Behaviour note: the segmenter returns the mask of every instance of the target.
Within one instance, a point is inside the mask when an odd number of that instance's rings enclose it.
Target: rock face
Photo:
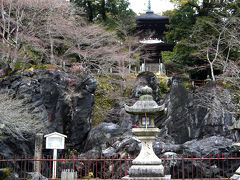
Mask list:
[[[76,149],[82,150],[84,142],[91,128],[91,124],[90,120],[91,116],[91,109],[94,102],[94,94],[97,84],[95,80],[90,75],[83,73],[80,75],[75,75],[71,73],[67,73],[61,70],[52,69],[50,70],[37,70],[33,71],[31,70],[15,74],[9,77],[3,78],[0,82],[0,90],[2,97],[16,101],[21,109],[18,115],[19,117],[23,112],[28,114],[29,118],[22,125],[27,126],[28,129],[21,130],[19,125],[18,129],[22,133],[16,135],[16,139],[5,129],[11,129],[10,124],[7,120],[6,114],[0,122],[5,125],[3,129],[0,129],[0,136],[3,136],[0,140],[0,154],[4,154],[5,149],[10,149],[9,152],[12,155],[16,153],[13,144],[18,144],[17,142],[19,138],[26,143],[22,143],[29,148],[24,147],[16,150],[24,154],[32,154],[32,150],[29,152],[28,148],[33,149],[33,145],[34,134],[38,132],[48,133],[56,131],[67,135],[68,137],[67,141],[72,143],[68,143],[68,147],[73,147]],[[36,123],[41,124],[40,128],[33,128]],[[32,123],[28,123],[30,119]],[[4,100],[3,103],[8,101]],[[18,117],[15,121],[17,122]]]
[[[160,130],[160,132],[157,136],[156,140],[153,144],[154,151],[158,157],[180,157],[180,155],[195,157],[214,157],[216,158],[223,153],[226,155],[232,153],[237,153],[237,149],[231,145],[236,141],[236,133],[228,129],[228,127],[233,125],[236,121],[234,114],[234,106],[232,103],[232,97],[230,91],[219,86],[213,83],[209,83],[203,87],[187,90],[182,84],[179,78],[177,77],[172,79],[171,90],[162,100],[159,97],[159,102],[164,102],[167,108],[165,115],[160,115],[155,119],[155,123]],[[195,177],[212,177],[224,171],[224,174],[229,177],[232,176],[232,169],[236,170],[239,166],[238,163],[233,163],[229,166],[227,163],[222,166],[217,164],[217,160],[212,160],[210,164],[209,161],[189,163],[188,161],[184,162],[184,168],[182,168],[182,161],[175,161],[170,163],[165,170],[167,174],[172,172],[177,169],[180,176],[184,173],[187,174],[192,168],[197,171],[192,175]],[[138,154],[142,144],[137,139],[133,140],[134,137],[131,133],[129,128],[128,133],[129,131],[128,137],[123,133],[116,136],[109,135],[108,143],[104,142],[100,145],[102,147],[102,153],[106,156],[118,156],[123,154],[128,151],[129,144],[123,142],[131,142],[131,149],[134,149],[131,154],[134,158]],[[124,117],[129,121],[135,122],[135,116],[123,116],[121,122],[125,122]],[[137,78],[135,86],[146,85],[147,81],[143,83]],[[137,87],[134,87],[132,93],[132,97],[136,97],[138,94]],[[120,117],[120,115],[116,109],[112,109],[113,114]],[[117,144],[121,144],[121,150],[119,150]],[[107,122],[111,123],[110,117]],[[117,123],[116,118],[114,123]]]
[[[189,154],[193,153],[194,156],[199,157],[202,155],[207,156],[216,156],[222,152],[234,152],[236,149],[232,146],[233,142],[233,140],[222,136],[211,136],[211,137],[200,139],[202,140],[198,140],[194,139],[195,140],[185,142],[182,146],[182,148],[185,152],[185,153]]]
[[[41,173],[35,172],[30,172],[32,173],[28,173],[27,178],[27,180],[48,180],[48,179],[40,174]]]
[[[132,136],[132,132],[127,129],[123,128],[122,128],[118,125],[111,123],[106,123],[104,122],[92,128],[90,132],[86,141],[85,150],[85,151],[97,153],[105,155],[106,157],[118,155],[118,154],[123,155],[126,153],[133,155],[134,155],[140,151],[139,142],[140,142],[136,137]]]
[[[231,102],[231,95],[230,91],[212,83],[210,83],[201,88],[188,90],[183,86],[179,77],[173,77],[170,91],[161,101],[160,97],[156,97],[160,102],[164,102],[167,108],[165,115],[159,115],[155,120],[155,124],[160,130],[156,140],[153,144],[154,151],[159,156],[165,152],[188,153],[193,153],[197,156],[201,154],[210,155],[214,150],[216,153],[227,152],[236,152],[236,148],[232,147],[232,142],[236,142],[236,133],[228,129],[228,127],[233,125],[236,121],[234,114],[234,106]],[[143,73],[138,76],[131,94],[132,98],[139,96],[138,89],[142,86],[148,85],[156,89],[152,92],[157,96],[157,89],[158,85],[156,77],[153,78],[154,75],[150,73]],[[137,117],[126,115],[121,117],[120,123],[126,121],[135,123]],[[118,112],[116,109],[112,109],[116,117]],[[107,122],[111,122],[110,117]],[[124,114],[122,110],[120,114]]]
[[[130,98],[139,98],[141,94],[140,89],[145,86],[147,85],[149,87],[153,89],[152,95],[155,101],[158,101],[159,99],[159,89],[157,77],[151,72],[142,72],[137,76],[136,81],[130,95]]]
[[[162,137],[163,142],[171,142],[175,144],[182,144],[186,142],[195,139],[202,139],[208,137],[219,135],[232,139],[235,139],[233,131],[228,130],[228,126],[231,126],[236,120],[234,114],[230,113],[234,111],[234,107],[231,103],[231,95],[229,90],[221,88],[220,86],[216,86],[216,84],[209,84],[204,87],[198,89],[194,91],[188,91],[184,88],[182,84],[178,79],[174,79],[173,81],[171,90],[165,100],[165,104],[167,105],[167,113],[165,119],[161,118],[156,119],[156,124],[161,130],[159,137]]]
[[[124,104],[122,103],[120,104],[116,103],[108,113],[105,119],[104,118],[104,122],[108,123],[112,123],[116,124],[120,126],[120,128],[125,129],[131,129],[133,124],[137,121],[136,120],[132,121],[133,118],[134,120],[134,116],[131,115],[127,113],[126,112],[124,108]]]
[[[113,107],[106,118],[103,123],[91,128],[91,109],[94,102],[94,92],[96,88],[96,81],[88,74],[80,75],[75,75],[57,70],[43,70],[39,71],[29,71],[3,78],[0,82],[0,137],[0,154],[7,158],[16,154],[33,154],[34,140],[34,136],[37,132],[48,133],[55,131],[68,135],[67,142],[68,147],[94,154],[101,154],[107,157],[116,157],[123,156],[127,153],[135,157],[139,152],[141,148],[141,142],[131,133],[131,127],[136,125],[136,117],[128,114],[124,111],[123,104],[133,105],[136,97],[140,95],[139,91],[140,87],[147,85],[153,89],[153,95],[157,102],[164,102],[167,108],[166,114],[156,117],[155,124],[160,130],[156,140],[153,144],[153,148],[158,157],[171,151],[177,154],[187,153],[193,153],[194,156],[214,154],[225,152],[238,152],[231,144],[236,141],[236,134],[232,131],[228,130],[228,126],[232,126],[236,121],[234,114],[234,105],[231,103],[232,99],[230,91],[214,84],[208,84],[202,88],[186,90],[179,78],[173,78],[170,92],[163,98],[158,97],[158,85],[157,78],[151,73],[143,73],[139,75],[137,79],[131,94],[132,99],[127,102],[121,103]]]

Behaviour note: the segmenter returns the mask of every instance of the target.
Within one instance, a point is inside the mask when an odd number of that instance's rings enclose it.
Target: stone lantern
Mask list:
[[[129,175],[122,178],[122,180],[145,180],[149,179],[154,180],[166,180],[171,179],[171,175],[164,176],[164,168],[161,159],[158,158],[154,152],[152,147],[152,143],[155,139],[156,135],[161,131],[155,127],[154,121],[154,117],[156,114],[163,113],[166,105],[159,106],[153,99],[152,95],[152,88],[146,86],[141,89],[142,94],[139,99],[132,107],[125,105],[126,112],[131,114],[138,115],[138,127],[132,129],[133,133],[138,137],[142,144],[142,147],[140,153],[137,158],[132,161],[132,165],[129,171]]]

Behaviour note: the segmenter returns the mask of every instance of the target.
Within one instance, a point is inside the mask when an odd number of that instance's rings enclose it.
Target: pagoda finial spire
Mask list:
[[[148,0],[148,12],[151,12],[151,0]]]

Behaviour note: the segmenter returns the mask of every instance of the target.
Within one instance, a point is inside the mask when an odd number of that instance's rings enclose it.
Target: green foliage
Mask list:
[[[196,19],[196,15],[195,17],[196,12],[193,7],[192,7],[189,5],[184,5],[178,9],[173,11],[174,12],[172,16],[170,16],[170,24],[168,27],[168,31],[166,35],[166,36],[169,41],[180,41],[184,39],[189,37],[189,36],[192,32],[192,28],[195,23]]]
[[[195,13],[196,15],[196,10],[192,7],[189,5],[184,5],[179,8],[180,9],[174,10],[172,14],[170,14],[170,24],[168,27],[168,32],[166,33],[166,37],[168,41],[173,42],[173,41],[178,42],[175,46],[174,49],[174,54],[172,58],[173,61],[178,62],[185,65],[192,65],[194,61],[191,55],[193,51],[193,48],[189,48],[189,47],[185,45],[186,40],[189,38],[192,33],[193,29],[193,25],[195,24],[196,20]]]
[[[236,111],[239,111],[240,107],[240,91],[235,91],[234,96],[233,94],[233,99],[232,100],[235,105],[237,109]]]
[[[3,127],[4,128],[5,125],[0,123],[0,131]],[[3,136],[0,136],[0,140],[2,137]]]
[[[203,70],[204,65],[206,70],[208,65],[206,55],[207,48],[211,50],[209,58],[212,60],[215,55],[211,52],[216,52],[217,48],[216,44],[218,39],[219,34],[222,35],[220,45],[218,50],[222,52],[218,57],[218,59],[227,57],[232,60],[236,60],[239,56],[238,50],[230,39],[237,36],[233,35],[227,35],[233,33],[235,29],[239,26],[238,20],[231,24],[227,24],[227,26],[219,25],[225,23],[232,19],[233,16],[239,19],[239,10],[240,5],[239,1],[234,0],[218,2],[219,1],[212,1],[208,0],[204,1],[200,4],[197,0],[172,0],[177,6],[177,8],[171,11],[165,12],[170,18],[170,23],[168,26],[168,31],[166,34],[167,41],[176,42],[176,45],[174,49],[174,55],[169,59],[175,62],[182,64],[183,66],[187,66],[194,67],[192,66],[202,67],[198,70]],[[228,46],[232,47],[230,51],[228,51]],[[225,33],[220,34],[223,30]],[[228,29],[225,31],[224,28]],[[239,42],[239,37],[237,41]]]
[[[44,56],[42,52],[39,51],[33,46],[27,42],[22,42],[21,44],[21,48],[18,50],[18,54],[17,59],[15,63],[12,63],[12,66],[14,70],[26,69],[31,67],[32,65],[36,65],[40,63],[43,56]]]
[[[1,170],[0,173],[0,179],[3,180],[7,180],[9,175],[10,175],[10,171],[9,168],[5,168]]]
[[[117,101],[116,97],[118,97],[120,88],[116,85],[111,82],[111,78],[106,76],[95,76],[96,79],[98,83],[98,86],[95,92],[95,99],[92,114],[92,125],[94,126],[98,124],[104,120],[107,114],[107,113],[111,108]]]
[[[92,113],[92,125],[94,126],[100,123],[105,119],[107,114],[112,107],[116,104],[125,100],[130,95],[132,87],[136,78],[136,74],[131,74],[127,75],[124,80],[121,76],[120,76],[116,74],[110,74],[103,76],[99,76],[95,75],[95,79],[97,80],[98,84],[97,88],[95,92],[95,99],[93,108]]]
[[[13,69],[18,70],[28,69],[32,67],[32,64],[28,63],[20,62],[16,62],[15,64],[15,68]]]
[[[190,85],[189,81],[183,81],[183,85],[185,89],[186,88],[188,90]]]
[[[128,1],[124,0],[114,0],[110,1],[102,0],[74,0],[75,3],[79,6],[85,9],[88,19],[90,22],[97,21],[101,21],[106,22],[109,17],[110,19],[110,16],[113,16],[121,14],[126,14],[133,13],[133,11],[128,8],[130,3]]]
[[[197,4],[198,0],[170,0],[170,2],[171,2],[178,6],[182,6],[188,3],[192,3]]]
[[[185,44],[185,42],[187,41],[183,40],[177,44],[174,48],[174,53],[173,58],[172,58],[174,62],[179,63],[185,66],[187,65],[189,66],[193,66],[197,60],[196,58],[193,58],[192,54],[195,50],[197,48],[193,47],[190,47]]]
[[[90,171],[88,175],[89,176],[85,176],[82,178],[86,179],[89,179],[94,178],[94,173]]]
[[[174,61],[168,61],[164,63],[166,70],[167,68],[168,73],[170,73],[171,75],[172,72],[177,73],[184,73],[185,71],[184,66],[181,64]]]
[[[167,86],[167,82],[168,78],[167,76],[160,75],[156,75],[157,78],[159,83],[159,94],[160,98],[163,94],[165,94],[171,89]]]
[[[110,1],[102,0],[74,0],[74,2],[79,6],[86,10],[85,11],[89,21],[92,22],[98,22],[102,23],[106,26],[108,30],[115,30],[117,31],[117,35],[123,40],[125,35],[126,37],[126,32],[128,33],[132,31],[135,27],[135,15],[136,15],[133,10],[129,9],[129,5],[130,3],[126,0],[114,0]]]
[[[168,51],[162,51],[162,61],[163,63],[170,62],[173,60],[174,52]]]

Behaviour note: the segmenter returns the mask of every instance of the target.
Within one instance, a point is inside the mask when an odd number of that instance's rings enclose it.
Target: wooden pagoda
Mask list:
[[[137,28],[136,28],[138,36],[139,36],[140,40],[141,47],[140,54],[140,71],[150,71],[155,72],[164,73],[163,69],[161,52],[164,51],[173,51],[174,44],[167,43],[163,41],[164,33],[166,31],[167,31],[166,25],[169,24],[169,17],[165,16],[161,16],[153,13],[153,11],[151,11],[151,1],[149,0],[148,3],[148,10],[146,13],[136,17]]]

